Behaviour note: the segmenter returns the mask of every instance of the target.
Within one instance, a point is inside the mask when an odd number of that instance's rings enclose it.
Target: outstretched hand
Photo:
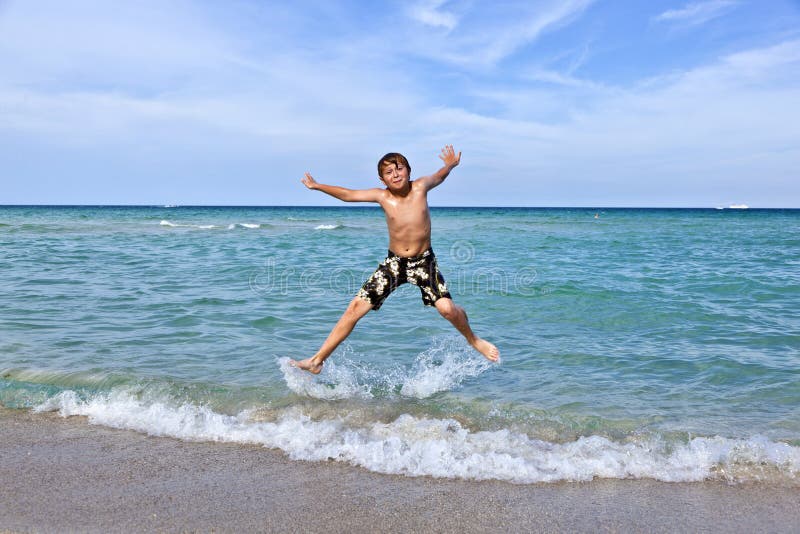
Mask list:
[[[452,145],[446,145],[442,150],[439,158],[443,160],[446,167],[452,168],[456,167],[460,163],[461,153],[459,150],[458,155],[456,155]]]
[[[311,173],[306,172],[304,177],[301,181],[307,188],[312,189],[316,189],[317,183],[314,179],[310,174]]]

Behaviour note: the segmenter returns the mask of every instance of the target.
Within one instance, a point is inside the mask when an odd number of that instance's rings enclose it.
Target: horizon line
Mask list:
[[[380,206],[369,203],[351,203],[327,205],[277,204],[273,205],[243,204],[170,204],[166,203],[146,204],[118,204],[114,203],[80,204],[51,204],[47,203],[35,204],[4,204],[0,203],[0,207],[112,207],[171,208],[380,208]],[[540,206],[528,205],[429,205],[430,208],[485,209],[706,209],[722,211],[775,210],[796,210],[800,207],[761,207],[733,208],[729,206],[613,206],[591,205],[544,205]]]

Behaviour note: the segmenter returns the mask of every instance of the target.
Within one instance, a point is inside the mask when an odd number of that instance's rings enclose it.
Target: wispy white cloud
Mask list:
[[[484,67],[493,65],[518,51],[523,47],[534,42],[546,33],[563,27],[575,21],[595,0],[546,0],[541,2],[519,1],[486,4],[478,2],[463,2],[457,7],[460,14],[457,26],[453,25],[447,35],[422,31],[409,36],[406,45],[413,53],[439,61],[466,67]],[[439,6],[441,2],[434,2],[429,4]],[[431,20],[439,20],[432,16]]]
[[[408,11],[411,18],[425,25],[436,27],[442,27],[448,30],[455,28],[458,23],[458,19],[454,13],[441,10],[442,6],[447,3],[447,0],[422,0],[408,7]]]
[[[0,83],[43,84],[82,87],[100,83],[108,85],[133,85],[154,87],[172,85],[176,75],[192,73],[196,76],[210,73],[222,66],[235,47],[235,39],[214,27],[201,13],[185,4],[147,1],[132,4],[114,4],[84,0],[73,2],[9,3],[0,18],[0,62],[3,66]]]
[[[592,81],[593,80],[583,79],[556,71],[552,70],[542,69],[537,68],[522,74],[523,77],[531,80],[570,87],[594,89],[599,91],[605,88],[603,84]]]
[[[653,18],[655,21],[660,22],[671,23],[690,26],[699,25],[713,19],[721,16],[740,2],[733,0],[710,0],[688,4],[682,8],[668,10]]]
[[[520,22],[512,22],[511,27],[506,31],[498,32],[493,34],[495,38],[489,41],[482,55],[485,61],[494,62],[512,53],[521,47],[536,40],[544,33],[566,25],[580,16],[594,0],[563,0],[543,8],[535,10],[531,15]]]
[[[712,205],[732,201],[728,196],[735,190],[745,191],[754,204],[783,201],[785,206],[800,203],[800,191],[792,185],[800,159],[796,139],[800,139],[800,109],[794,104],[800,87],[800,41],[788,41],[777,45],[738,52],[706,65],[667,77],[615,89],[583,87],[579,97],[584,106],[565,119],[548,125],[532,120],[476,116],[463,110],[439,111],[429,128],[447,123],[465,139],[464,153],[477,160],[482,172],[488,172],[501,161],[503,178],[491,184],[507,196],[534,181],[537,196],[526,199],[530,204],[555,202],[556,192],[569,187],[575,204],[591,204],[594,200],[614,196],[619,204],[628,204],[644,196],[661,205],[678,205],[690,197],[696,205]],[[551,106],[571,106],[558,87],[547,102]],[[524,97],[524,89],[500,95],[505,102]],[[503,196],[486,189],[485,195]],[[757,188],[744,184],[759,183]]]

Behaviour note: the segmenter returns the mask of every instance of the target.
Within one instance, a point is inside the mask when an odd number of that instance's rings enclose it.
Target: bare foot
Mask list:
[[[500,356],[499,351],[496,346],[489,342],[481,338],[476,338],[474,342],[471,345],[483,355],[487,359],[493,362],[497,362]]]
[[[312,358],[308,358],[300,361],[289,360],[289,364],[294,367],[310,372],[314,374],[318,374],[321,372],[323,365],[315,363]]]

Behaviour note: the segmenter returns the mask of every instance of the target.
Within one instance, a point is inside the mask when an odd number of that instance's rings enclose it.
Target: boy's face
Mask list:
[[[382,167],[380,179],[390,190],[396,191],[404,189],[409,180],[409,172],[407,167],[401,162],[396,163],[388,162]]]

